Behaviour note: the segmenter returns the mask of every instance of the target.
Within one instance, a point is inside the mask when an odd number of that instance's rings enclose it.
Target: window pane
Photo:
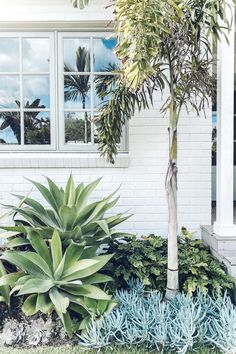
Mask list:
[[[20,98],[19,85],[19,76],[15,75],[1,75],[0,78],[0,108],[19,108],[20,104],[19,102]]]
[[[28,76],[24,76],[23,79],[24,107],[27,108],[46,108],[50,107],[50,96],[49,91],[50,93],[49,84],[49,77],[47,76],[35,76],[32,75]]]
[[[90,50],[91,52],[90,43],[90,39],[83,38],[80,38],[76,39],[64,39],[64,71],[67,72],[90,72]]]
[[[81,108],[85,109],[90,108],[91,102],[91,96],[90,87],[91,89],[90,76],[88,75],[66,75],[64,78],[64,92],[65,108]]]
[[[0,112],[0,143],[1,145],[10,144],[20,144],[21,139],[20,136],[20,113],[18,112]]]
[[[91,141],[91,116],[89,112],[66,112],[65,115],[65,140],[66,144],[83,144],[90,143]]]
[[[110,39],[100,38],[98,39],[93,39],[94,53],[94,71],[97,72],[112,71],[118,68],[119,66],[119,61],[115,53],[114,54],[114,49],[116,45],[116,39]]]
[[[24,38],[23,41],[23,71],[28,72],[42,72],[49,71],[49,39],[47,38]]]
[[[24,115],[24,143],[30,145],[45,145],[45,144],[49,145],[50,143],[50,119],[49,112],[25,112]]]
[[[119,77],[115,75],[96,75],[94,79],[94,89],[95,87],[94,96],[94,107],[97,108],[101,108],[102,105],[108,102],[112,94],[116,89],[117,85],[117,81]]]
[[[0,71],[3,72],[15,72],[19,71],[19,40],[16,38],[0,38]]]
[[[94,142],[95,144],[99,143],[99,136],[97,128],[97,127],[94,123],[94,130],[93,134],[94,138]],[[99,116],[99,112],[94,112],[93,119],[93,121],[97,121],[96,120]]]

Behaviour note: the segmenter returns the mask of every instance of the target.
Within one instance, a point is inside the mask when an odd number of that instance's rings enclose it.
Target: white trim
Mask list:
[[[217,184],[216,193],[217,197],[216,220],[214,224],[214,232],[219,236],[236,236],[236,227],[233,220],[233,201],[234,179],[234,165],[233,161],[234,149],[234,69],[234,54],[235,35],[234,31],[235,19],[235,7],[233,1],[229,0],[229,5],[232,7],[227,7],[227,16],[230,22],[232,20],[232,28],[228,35],[228,41],[223,37],[218,44],[218,56],[219,60],[217,70],[218,75],[217,88],[217,109],[218,113],[217,126]]]
[[[20,153],[16,154],[12,152],[6,153],[1,153],[0,164],[0,169],[12,169],[27,168],[31,169],[38,168],[101,168],[129,168],[129,155],[126,153],[121,153],[115,157],[115,164],[111,164],[107,162],[105,158],[100,157],[99,153],[92,153],[54,152],[47,152],[49,153],[41,152],[34,153],[28,152]]]

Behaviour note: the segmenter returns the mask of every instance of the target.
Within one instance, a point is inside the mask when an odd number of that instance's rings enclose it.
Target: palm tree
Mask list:
[[[2,112],[0,116],[3,120],[3,121],[0,127],[0,130],[4,130],[9,127],[10,127],[17,140],[17,141],[20,145],[21,141],[20,125],[20,116],[17,111],[16,113],[12,112]],[[35,131],[36,128],[37,130],[43,126],[41,125],[49,125],[50,123],[48,119],[42,119],[36,118],[40,111],[33,111],[31,112],[26,112],[24,117],[24,121],[25,133],[29,131]],[[27,101],[24,108],[29,109],[36,109],[40,110],[45,108],[45,106],[44,105],[40,105],[40,99],[36,99],[36,100],[31,103],[31,104]],[[20,103],[17,99],[15,102],[18,107],[20,108]],[[2,144],[6,142],[2,139]]]
[[[75,101],[80,98],[82,102],[82,108],[85,109],[86,107],[86,101],[91,86],[90,83],[90,75],[74,75],[70,74],[65,76],[64,88],[64,92],[65,102],[70,100]],[[86,72],[90,72],[91,68],[90,59],[90,52],[84,47],[79,46],[76,52],[76,67],[77,71],[81,73]],[[85,133],[84,142],[88,144],[88,115],[85,111]],[[64,70],[66,73],[70,73],[74,71],[72,67],[64,63]]]

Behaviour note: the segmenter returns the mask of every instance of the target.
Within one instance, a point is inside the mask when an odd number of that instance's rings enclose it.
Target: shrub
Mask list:
[[[101,200],[88,204],[88,198],[101,180],[99,179],[91,183],[86,186],[82,183],[76,187],[74,183],[72,174],[68,180],[65,190],[59,187],[51,180],[47,178],[48,184],[48,188],[37,182],[31,181],[41,194],[49,208],[45,207],[37,201],[26,196],[17,196],[20,200],[20,205],[16,207],[12,205],[6,207],[11,211],[14,216],[16,226],[1,226],[2,229],[8,231],[9,243],[8,247],[18,246],[27,244],[26,236],[30,230],[36,230],[44,238],[51,238],[54,230],[56,229],[64,243],[71,240],[78,242],[84,242],[88,245],[98,246],[111,243],[115,239],[124,236],[124,234],[114,231],[113,228],[130,217],[129,215],[119,214],[113,216],[105,217],[105,214],[117,203],[118,198],[112,199],[116,192]],[[23,239],[21,236],[14,239],[15,234],[24,234]]]
[[[223,353],[233,354],[236,350],[236,336],[235,323],[236,309],[227,296],[214,298],[198,292],[198,297],[193,298],[188,295],[180,294],[171,302],[166,302],[162,300],[162,296],[157,291],[152,291],[145,293],[139,283],[138,286],[133,286],[129,291],[125,290],[117,291],[115,297],[119,305],[110,314],[106,314],[99,322],[92,321],[88,327],[87,332],[82,335],[81,339],[84,346],[98,348],[116,343],[124,345],[146,345],[146,347],[159,350],[161,354],[169,351],[181,354],[185,354],[188,350],[196,352],[198,348],[202,347],[213,346],[215,350],[211,352],[217,352],[217,347]]]
[[[158,236],[152,235],[138,239],[134,236],[130,239],[115,242],[108,248],[108,253],[114,253],[114,256],[105,267],[105,272],[113,277],[115,281],[111,286],[113,291],[121,288],[127,288],[127,282],[132,277],[137,278],[143,282],[147,289],[156,289],[161,292],[165,291],[167,276],[167,240]],[[178,238],[179,258],[179,268],[180,290],[192,295],[199,289],[203,292],[221,292],[234,287],[234,281],[226,272],[223,264],[213,257],[208,247],[203,244],[201,240],[193,240],[190,233],[185,231],[185,236]]]
[[[36,231],[29,231],[28,238],[33,251],[28,251],[6,250],[0,258],[17,267],[16,271],[2,276],[0,279],[0,286],[9,286],[12,288],[11,293],[17,292],[17,295],[25,298],[22,308],[23,312],[28,316],[34,315],[39,311],[45,314],[50,314],[54,309],[64,325],[69,336],[71,337],[74,329],[70,314],[72,311],[78,313],[83,321],[80,325],[82,329],[87,324],[91,317],[97,317],[112,308],[115,304],[112,298],[94,284],[113,280],[108,276],[97,272],[105,265],[112,255],[95,256],[95,251],[92,247],[86,248],[84,244],[78,244],[72,241],[64,249],[59,234],[55,229],[51,240],[49,246]]]

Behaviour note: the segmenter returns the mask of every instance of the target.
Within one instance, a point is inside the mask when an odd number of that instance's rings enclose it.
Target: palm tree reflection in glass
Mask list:
[[[82,109],[85,110],[86,108],[86,101],[88,98],[91,86],[90,79],[90,75],[83,75],[85,74],[77,75],[70,74],[65,76],[64,87],[64,95],[65,101],[76,101],[80,98],[82,105]],[[91,69],[91,61],[90,52],[84,47],[78,47],[76,54],[76,68],[79,73],[90,73]],[[84,143],[89,143],[89,134],[91,137],[91,126],[89,130],[88,126],[90,122],[88,116],[88,112],[84,111]],[[66,64],[64,64],[64,70],[66,73],[70,73],[74,72],[73,68]],[[65,136],[68,136],[67,131]],[[67,127],[64,128],[67,130]],[[68,140],[68,137],[65,138]]]
[[[40,99],[37,99],[30,104],[28,100],[24,108],[28,110],[24,113],[24,144],[50,144],[50,121],[49,117],[39,117],[40,111],[40,110],[45,108],[45,106],[40,104]],[[16,139],[18,144],[21,144],[21,120],[19,112],[1,112],[0,115],[2,122],[0,128],[1,132],[5,130],[10,127]],[[2,138],[0,140],[0,144],[5,144],[10,143]],[[20,103],[17,99],[15,102],[18,108],[20,108]],[[32,109],[33,111],[27,111]],[[35,111],[38,109],[39,111]]]

